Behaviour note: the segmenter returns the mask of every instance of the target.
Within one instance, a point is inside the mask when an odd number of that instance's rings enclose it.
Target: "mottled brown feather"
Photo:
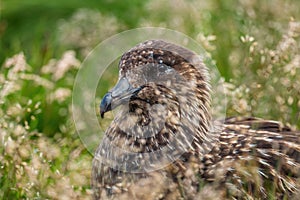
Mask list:
[[[227,118],[219,131],[219,136],[216,141],[210,141],[213,148],[209,151],[204,151],[210,128],[210,87],[206,68],[203,63],[195,62],[196,54],[182,47],[159,40],[151,40],[138,45],[124,54],[121,59],[119,66],[121,76],[127,77],[133,86],[138,86],[140,82],[140,77],[136,76],[140,65],[157,64],[162,63],[173,68],[186,80],[187,84],[179,87],[183,89],[175,96],[167,87],[149,83],[129,104],[131,115],[137,118],[137,125],[144,126],[149,124],[150,115],[147,109],[148,105],[162,104],[166,105],[168,113],[163,129],[155,136],[148,138],[142,138],[141,130],[137,127],[135,131],[136,135],[129,135],[119,127],[126,124],[128,117],[122,113],[117,115],[106,132],[106,139],[114,145],[132,152],[142,153],[155,151],[164,146],[177,134],[184,140],[186,136],[181,131],[182,126],[191,127],[194,139],[192,144],[181,157],[166,167],[153,172],[131,173],[112,168],[104,163],[102,159],[108,154],[114,158],[113,162],[122,163],[123,154],[110,150],[105,141],[97,150],[93,162],[92,183],[95,199],[223,199],[227,198],[234,199],[250,199],[257,198],[266,199],[272,197],[278,199],[295,197],[299,189],[300,159],[300,132],[294,131],[278,122],[251,117]],[[179,105],[185,101],[185,105]]]

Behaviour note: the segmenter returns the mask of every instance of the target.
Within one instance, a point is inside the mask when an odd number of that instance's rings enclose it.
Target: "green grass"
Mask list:
[[[136,27],[138,24],[138,19],[134,16],[143,16],[143,7],[144,1],[133,0],[117,1],[102,0],[100,1],[93,0],[83,1],[78,0],[58,1],[46,1],[30,0],[26,1],[12,0],[2,0],[1,18],[0,31],[1,38],[2,36],[0,47],[0,64],[4,61],[5,57],[11,56],[20,51],[24,51],[29,59],[29,63],[35,65],[43,65],[51,58],[60,56],[66,48],[57,43],[55,32],[53,32],[57,27],[59,20],[70,17],[78,8],[85,8],[94,9],[99,11],[106,15],[112,15],[129,28]]]
[[[295,128],[300,128],[300,58],[300,0],[268,0],[256,1],[214,0],[210,1],[200,0],[179,1],[175,3],[171,0],[162,2],[158,0],[149,1],[131,0],[118,1],[114,0],[91,0],[83,1],[77,0],[53,1],[29,0],[25,1],[11,0],[2,0],[0,6],[1,10],[0,23],[0,141],[0,199],[54,199],[65,195],[70,198],[90,199],[90,172],[92,156],[85,149],[76,133],[72,119],[71,94],[77,70],[76,63],[71,64],[63,77],[57,80],[54,77],[55,71],[49,72],[42,71],[51,59],[55,59],[53,66],[55,70],[59,61],[63,61],[63,55],[68,50],[73,50],[76,54],[73,58],[80,62],[84,59],[88,50],[93,48],[103,39],[121,31],[142,26],[161,26],[181,31],[198,41],[210,53],[220,72],[226,81],[225,87],[228,92],[228,115],[250,115],[282,121],[291,125]],[[60,29],[62,22],[69,27],[68,31],[79,28],[89,36],[93,27],[100,36],[91,42],[80,46],[78,40],[63,41]],[[97,90],[98,100],[113,85],[117,75],[117,67],[109,69]],[[12,72],[17,68],[15,63],[7,69],[5,62],[10,58],[19,53],[19,61],[27,65],[24,71]],[[80,10],[88,16],[95,16],[95,21],[89,25],[91,18],[85,17],[86,23],[77,25],[74,16]],[[109,21],[113,25],[100,26]],[[63,96],[57,96],[58,92],[62,92]]]

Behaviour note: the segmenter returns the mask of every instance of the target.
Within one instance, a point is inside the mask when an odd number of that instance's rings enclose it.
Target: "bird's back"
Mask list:
[[[288,127],[276,121],[267,120],[256,118],[230,118],[226,119],[224,124],[218,141],[210,152],[200,157],[192,152],[186,153],[178,160],[166,167],[155,172],[134,174],[124,172],[113,169],[107,166],[102,165],[100,160],[94,159],[93,168],[93,186],[97,198],[106,199],[181,199],[196,199],[203,198],[220,199],[233,197],[238,198],[257,198],[268,199],[272,198],[279,199],[292,197],[297,193],[299,188],[300,162],[300,132],[293,131]]]

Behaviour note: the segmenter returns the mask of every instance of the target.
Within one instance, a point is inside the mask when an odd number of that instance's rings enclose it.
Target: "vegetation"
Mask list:
[[[89,51],[104,39],[124,30],[144,26],[157,26],[169,28],[183,32],[198,41],[211,55],[224,79],[228,98],[227,116],[238,115],[248,115],[277,120],[289,124],[294,128],[300,129],[300,0],[225,0],[193,0],[185,1],[181,0],[151,1],[127,0],[120,1],[108,0],[94,1],[90,0],[52,1],[29,0],[25,1],[11,0],[3,0],[0,4],[1,13],[0,24],[0,182],[0,199],[89,199],[91,194],[90,185],[91,155],[85,148],[76,132],[72,119],[71,97],[73,84],[78,68]],[[111,82],[105,82],[106,88],[115,83]]]

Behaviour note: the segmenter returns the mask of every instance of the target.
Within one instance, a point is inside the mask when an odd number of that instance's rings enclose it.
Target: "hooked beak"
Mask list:
[[[101,118],[103,118],[105,113],[112,110],[120,105],[121,105],[127,102],[134,96],[142,89],[142,87],[134,88],[133,88],[125,77],[122,77],[115,86],[114,88],[104,95],[104,96],[100,104],[100,112]]]

